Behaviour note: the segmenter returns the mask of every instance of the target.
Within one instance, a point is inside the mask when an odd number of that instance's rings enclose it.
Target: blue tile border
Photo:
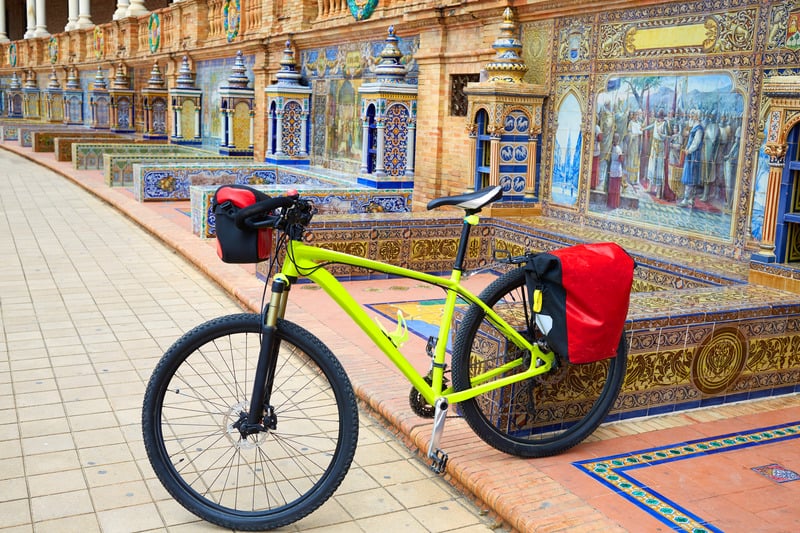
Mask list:
[[[792,422],[786,424],[686,442],[673,444],[667,446],[575,462],[572,464],[675,531],[696,533],[707,532],[722,532],[719,528],[688,511],[651,488],[638,482],[630,471],[671,462],[788,440],[800,437],[800,422]]]

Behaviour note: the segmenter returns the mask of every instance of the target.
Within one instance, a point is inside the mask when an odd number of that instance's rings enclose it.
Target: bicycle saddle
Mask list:
[[[495,186],[486,188],[470,193],[455,196],[441,197],[430,201],[427,205],[427,210],[431,210],[443,206],[454,206],[462,208],[470,212],[475,213],[485,206],[501,198],[503,194],[501,186]]]

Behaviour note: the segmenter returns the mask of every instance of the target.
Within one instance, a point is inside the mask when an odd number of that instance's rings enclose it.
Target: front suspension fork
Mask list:
[[[243,432],[247,434],[263,430],[267,428],[274,429],[275,421],[270,408],[270,400],[277,361],[279,342],[276,337],[277,320],[284,317],[290,284],[289,280],[285,276],[278,275],[273,279],[271,297],[270,302],[264,313],[261,335],[261,343],[251,399],[247,419],[247,426]]]

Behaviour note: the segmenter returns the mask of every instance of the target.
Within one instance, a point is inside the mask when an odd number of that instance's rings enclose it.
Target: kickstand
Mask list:
[[[443,398],[439,398],[435,404],[435,412],[434,417],[433,430],[427,456],[432,461],[431,468],[436,474],[443,474],[445,470],[448,459],[448,455],[438,447],[444,428],[447,412],[449,405],[447,399]]]

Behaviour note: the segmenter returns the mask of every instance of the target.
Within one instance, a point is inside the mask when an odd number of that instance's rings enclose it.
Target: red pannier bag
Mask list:
[[[272,245],[272,228],[252,228],[245,225],[240,226],[236,224],[236,214],[242,209],[271,197],[256,189],[243,185],[225,185],[218,188],[213,197],[211,205],[214,216],[215,231],[217,239],[217,252],[222,261],[229,263],[255,263],[268,259],[271,253]]]
[[[623,333],[628,309],[635,262],[621,247],[614,243],[596,243],[568,247],[550,252],[537,254],[526,264],[526,282],[536,323],[551,349],[575,364],[588,363],[615,356]]]

